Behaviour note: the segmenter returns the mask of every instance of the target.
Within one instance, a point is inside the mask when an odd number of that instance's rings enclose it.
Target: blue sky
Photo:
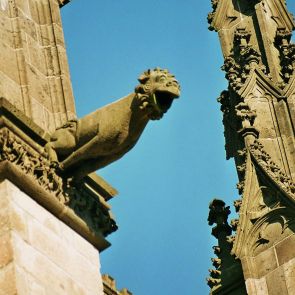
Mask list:
[[[211,247],[217,243],[210,234],[211,230],[207,223],[208,205],[211,199],[215,197],[223,198],[230,206],[239,195],[235,188],[237,180],[233,161],[226,161],[225,156],[222,117],[216,98],[228,86],[220,67],[223,62],[217,34],[207,30],[207,13],[211,11],[211,1],[183,0],[158,0],[142,1],[128,0],[122,1],[74,0],[62,9],[64,28],[77,111],[79,117],[83,116],[95,109],[129,94],[137,84],[137,78],[144,70],[158,66],[169,69],[181,83],[182,94],[162,120],[150,122],[137,145],[124,158],[97,172],[119,191],[119,195],[111,201],[112,209],[120,229],[107,238],[113,245],[101,254],[102,272],[110,274],[116,279],[118,288],[128,287],[135,295],[174,295],[209,294],[205,279],[211,266],[210,259],[214,255]],[[295,3],[290,1],[289,9],[295,13]]]

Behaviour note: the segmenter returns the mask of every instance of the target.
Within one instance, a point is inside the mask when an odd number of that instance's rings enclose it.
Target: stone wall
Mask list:
[[[7,4],[0,7],[0,49],[1,53],[0,60],[0,97],[4,97],[9,100],[12,104],[22,111],[42,128],[48,131],[52,131],[59,126],[75,116],[75,110],[71,83],[61,21],[59,1],[55,0],[10,0]]]
[[[245,259],[243,262],[243,267],[247,290],[248,294],[255,294],[259,295],[272,294],[294,294],[295,290],[295,235],[292,234],[282,241],[276,244],[272,247],[264,251],[255,257]]]
[[[103,287],[99,271],[100,267],[98,252],[93,246],[75,232],[8,181],[4,180],[0,185],[0,295],[38,295],[86,295],[103,295]]]

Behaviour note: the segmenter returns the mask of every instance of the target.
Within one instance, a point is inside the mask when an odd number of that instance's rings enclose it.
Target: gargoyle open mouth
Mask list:
[[[161,113],[165,113],[171,106],[174,99],[178,97],[178,95],[172,93],[167,91],[156,91],[153,98],[154,98],[154,102],[155,106]]]

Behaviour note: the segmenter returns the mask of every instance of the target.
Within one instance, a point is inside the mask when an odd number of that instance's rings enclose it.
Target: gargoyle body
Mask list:
[[[135,89],[135,92],[115,102],[105,106],[91,113],[80,119],[71,121],[55,131],[51,138],[50,142],[46,144],[45,149],[51,161],[59,163],[61,170],[68,175],[80,179],[92,172],[105,166],[119,159],[134,146],[142,133],[149,120],[153,120],[160,119],[163,115],[170,107],[174,99],[180,96],[180,88],[176,79],[166,70],[157,69],[145,71],[138,79],[140,83]]]

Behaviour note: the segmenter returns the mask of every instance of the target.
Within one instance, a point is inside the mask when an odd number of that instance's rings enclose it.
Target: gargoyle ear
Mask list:
[[[151,71],[149,68],[148,70],[144,72],[144,73],[139,76],[138,81],[141,83],[145,84],[149,79]]]

